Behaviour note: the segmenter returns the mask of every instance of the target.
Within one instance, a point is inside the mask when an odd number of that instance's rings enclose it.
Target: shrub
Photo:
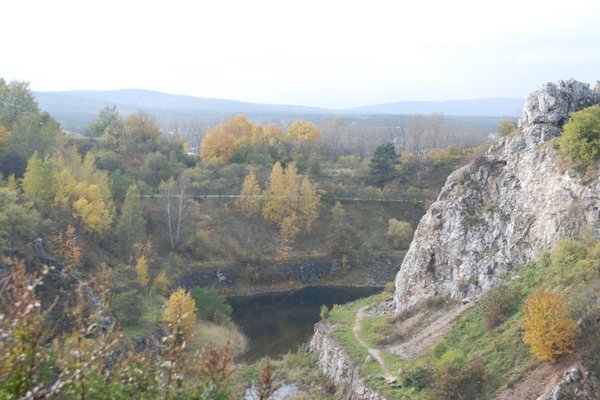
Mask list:
[[[499,135],[503,137],[511,135],[516,129],[516,125],[513,121],[506,119],[504,119],[500,121],[500,122],[498,130]]]
[[[384,293],[390,295],[394,294],[395,290],[396,290],[395,281],[389,281],[385,283],[384,288]]]
[[[210,321],[217,323],[222,323],[230,320],[232,312],[232,307],[227,303],[225,299],[215,288],[209,287],[195,287],[191,290],[191,294],[197,304],[198,315],[201,320]]]
[[[169,280],[165,271],[160,271],[154,279],[152,286],[152,289],[158,293],[159,294],[163,296],[167,295],[171,284]]]
[[[330,311],[329,309],[326,305],[322,305],[320,308],[320,316],[321,320],[325,320],[328,316]]]
[[[588,166],[597,161],[600,155],[600,105],[588,107],[576,112],[571,113],[571,120],[564,126],[562,135],[557,139],[557,143],[562,153],[575,165],[583,167]]]
[[[125,325],[136,325],[140,320],[143,310],[143,300],[142,296],[137,289],[129,289],[115,295],[112,301],[111,307],[118,321]]]
[[[519,298],[518,292],[516,289],[506,286],[499,286],[492,289],[485,295],[481,299],[479,303],[481,311],[488,329],[491,329],[499,325],[508,319],[516,310]]]
[[[543,289],[537,289],[526,301],[523,307],[524,314],[522,323],[524,332],[523,341],[531,347],[531,351],[541,360],[553,362],[560,355],[569,353],[573,350],[575,343],[575,339],[576,325],[570,316],[568,304],[559,296]]]
[[[417,389],[426,389],[432,380],[432,374],[429,366],[423,363],[419,362],[410,364],[410,368],[404,372],[403,376],[405,385],[411,386]]]
[[[472,361],[465,363],[461,355],[457,351],[450,350],[444,355],[435,369],[434,376],[434,386],[433,391],[437,398],[452,400],[464,400],[477,399],[481,398],[482,385],[486,377],[483,361]]]
[[[550,272],[556,282],[562,284],[571,283],[583,279],[587,273],[591,268],[587,255],[587,250],[585,245],[572,239],[562,239],[557,245],[551,254]]]
[[[393,247],[398,248],[408,248],[412,239],[413,233],[410,223],[393,218],[388,221],[388,231],[387,235]]]

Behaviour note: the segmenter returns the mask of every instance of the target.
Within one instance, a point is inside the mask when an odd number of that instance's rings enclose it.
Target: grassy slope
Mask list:
[[[459,355],[463,364],[475,360],[484,363],[485,378],[481,386],[481,393],[478,398],[489,399],[501,391],[514,385],[522,379],[526,373],[540,364],[522,341],[521,316],[520,306],[516,308],[506,321],[493,329],[488,329],[485,324],[483,312],[477,303],[455,320],[449,333],[431,349],[409,361],[404,361],[389,352],[382,351],[386,365],[397,377],[402,387],[394,388],[373,376],[383,373],[378,363],[364,363],[367,352],[352,335],[352,327],[357,310],[364,305],[376,305],[382,298],[375,296],[333,309],[328,318],[341,325],[333,335],[344,345],[354,362],[358,365],[366,383],[390,399],[424,399],[435,398],[432,376],[436,368],[450,353]],[[509,286],[513,288],[520,304],[535,288],[540,286],[558,293],[568,300],[573,309],[572,315],[576,318],[585,315],[596,315],[599,307],[592,304],[597,301],[600,276],[597,269],[582,277],[576,263],[566,266],[558,266],[547,257],[542,257],[539,261],[520,268],[509,277]],[[600,327],[597,323],[578,338],[576,358],[582,359],[585,365],[597,374],[600,370],[596,354],[600,347]],[[362,331],[363,338],[374,348],[383,348],[378,342],[377,333],[383,325],[396,323],[397,319],[387,316],[365,318]],[[557,281],[556,275],[569,275],[569,271],[575,271],[580,277],[572,277],[567,281]],[[419,312],[432,313],[436,311],[423,305]],[[558,274],[557,267],[563,272]],[[588,258],[595,257],[589,253]]]

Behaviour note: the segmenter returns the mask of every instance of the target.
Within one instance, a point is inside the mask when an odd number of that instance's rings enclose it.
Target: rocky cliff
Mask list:
[[[328,322],[320,322],[315,325],[315,332],[311,340],[309,347],[309,351],[319,353],[318,368],[335,383],[336,387],[343,388],[346,390],[348,400],[385,400],[385,398],[366,386],[361,378],[358,366],[354,365],[344,347],[340,344],[332,337],[331,333],[336,327]]]
[[[475,296],[497,283],[500,275],[516,266],[535,259],[541,251],[551,248],[560,238],[577,235],[587,229],[600,237],[600,179],[562,167],[560,155],[549,140],[559,135],[571,112],[600,102],[600,82],[593,89],[587,84],[571,80],[547,84],[527,98],[522,117],[519,123],[519,133],[513,136],[502,138],[490,148],[485,155],[456,171],[449,177],[437,200],[430,208],[419,224],[409,250],[397,275],[394,301],[396,310],[402,310],[439,293],[448,293],[454,298],[467,298]]]

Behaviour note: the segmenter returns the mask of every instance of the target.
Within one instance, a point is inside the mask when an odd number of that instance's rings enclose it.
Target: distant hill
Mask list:
[[[429,114],[439,112],[447,116],[472,117],[515,117],[520,114],[524,100],[507,98],[464,100],[454,100],[438,102],[411,102],[407,101],[336,110],[302,106],[263,104],[221,99],[202,98],[184,95],[176,95],[138,89],[124,89],[105,91],[89,91],[85,90],[54,92],[34,92],[41,109],[48,112],[56,118],[65,129],[76,131],[85,127],[94,119],[100,109],[108,105],[116,105],[121,113],[126,114],[141,110],[162,118],[197,116],[211,117],[215,122],[237,113],[243,113],[253,118],[286,116],[287,119],[321,117],[332,115],[352,115]]]
[[[68,112],[95,113],[104,106],[114,104],[123,112],[133,112],[141,109],[150,112],[155,111],[183,113],[200,113],[223,114],[246,113],[250,114],[261,113],[296,113],[301,114],[314,113],[321,114],[331,112],[331,110],[300,106],[260,104],[231,100],[204,98],[182,95],[175,95],[139,89],[121,89],[123,90],[99,91],[74,91],[52,92],[38,92],[34,93],[42,109],[51,113],[56,112]]]
[[[359,107],[346,110],[353,113],[370,114],[421,114],[442,113],[447,115],[466,116],[498,116],[515,117],[520,115],[523,109],[524,99],[512,98],[487,98],[483,99],[459,100],[438,101],[440,102],[428,101],[404,101]]]

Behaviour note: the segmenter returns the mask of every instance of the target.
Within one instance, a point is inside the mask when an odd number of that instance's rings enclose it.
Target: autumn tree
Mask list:
[[[286,182],[283,168],[279,162],[277,162],[273,165],[272,169],[265,192],[265,200],[263,210],[263,216],[266,221],[277,225],[281,223],[285,217],[286,203],[285,195],[286,187],[285,189]]]
[[[67,267],[74,268],[78,267],[81,261],[81,248],[78,241],[75,229],[73,226],[69,225],[65,231],[66,232],[59,232],[56,237],[55,246],[55,252],[65,263]]]
[[[576,324],[570,316],[569,308],[564,299],[553,293],[542,289],[537,289],[525,302],[523,309],[523,317],[522,324],[524,333],[523,341],[531,347],[531,351],[541,360],[553,362],[558,356],[569,353],[573,350],[575,343]]]
[[[267,358],[262,364],[258,376],[259,380],[258,393],[258,398],[261,400],[267,400],[273,393],[277,388],[274,381],[274,376],[270,360]]]
[[[95,165],[95,157],[89,152],[82,160],[76,151],[72,150],[55,160],[57,187],[54,204],[65,211],[65,215],[72,214],[83,223],[85,230],[93,233],[100,234],[105,233],[112,224],[114,213],[114,204],[112,198],[108,174],[104,171],[98,170]]]
[[[115,231],[115,236],[118,245],[126,257],[131,254],[133,243],[142,243],[145,238],[145,232],[146,222],[142,214],[140,198],[140,194],[136,184],[132,184],[127,191],[123,205],[121,209],[121,214],[117,223]]]
[[[318,216],[318,210],[320,203],[320,198],[313,184],[305,177],[300,185],[296,167],[291,163],[284,171],[281,164],[277,162],[273,167],[265,194],[265,200],[263,210],[263,216],[266,222],[278,225],[284,241],[291,241],[302,231],[309,231]]]
[[[162,321],[168,324],[180,327],[185,335],[189,334],[196,320],[196,307],[195,302],[190,293],[181,288],[179,288],[171,294],[169,298],[165,303],[162,317]]]
[[[56,194],[56,178],[53,166],[50,160],[42,160],[36,151],[29,160],[27,166],[22,182],[22,186],[25,197],[29,200],[33,202],[37,209],[46,212],[51,206]]]
[[[149,281],[148,263],[145,256],[141,256],[137,261],[135,266],[138,283],[141,285],[139,286],[145,287],[148,285]]]
[[[218,126],[209,129],[203,139],[200,150],[200,155],[202,159],[213,160],[227,162],[232,158],[236,150],[235,137],[222,126]]]
[[[295,152],[301,155],[307,160],[309,153],[321,144],[321,136],[320,132],[316,126],[310,122],[301,120],[297,120],[290,125],[287,130],[287,137],[292,142]]]
[[[300,189],[300,198],[299,211],[303,228],[307,232],[312,230],[313,223],[315,222],[319,215],[320,197],[315,187],[307,177],[303,177]]]
[[[2,148],[3,144],[6,142],[9,137],[10,134],[8,130],[1,124],[0,125],[0,148]]]
[[[313,123],[306,121],[301,120],[297,120],[290,125],[287,130],[287,136],[294,141],[305,142],[318,143],[321,139],[321,135],[317,127]]]
[[[169,288],[171,284],[165,271],[160,271],[155,277],[152,285],[152,289],[156,291],[158,294],[162,295],[166,295],[168,292]]]
[[[262,135],[262,128],[258,125],[254,124],[249,121],[242,115],[236,115],[228,120],[209,129],[208,130],[202,142],[200,155],[202,159],[217,160],[215,161],[229,162],[240,146],[251,144],[258,137]]]
[[[238,208],[248,215],[257,215],[260,211],[260,200],[261,188],[254,172],[250,172],[245,178],[240,193],[240,197],[237,199],[236,204]]]

